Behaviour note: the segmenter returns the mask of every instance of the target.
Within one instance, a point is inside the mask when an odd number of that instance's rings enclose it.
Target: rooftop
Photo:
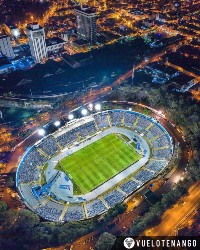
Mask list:
[[[83,6],[78,6],[74,9],[80,12],[82,12],[88,14],[96,14],[96,10],[94,8],[90,8],[90,7],[86,5],[81,5]]]
[[[27,29],[35,31],[33,30],[36,30],[42,29],[44,28],[40,26],[37,22],[35,22],[27,24]]]
[[[54,38],[49,38],[44,41],[46,41],[46,45],[47,47],[50,46],[57,44],[61,44],[66,42],[62,39],[58,37],[52,37]]]
[[[3,34],[5,35],[0,35],[0,39],[6,38],[10,36]]]

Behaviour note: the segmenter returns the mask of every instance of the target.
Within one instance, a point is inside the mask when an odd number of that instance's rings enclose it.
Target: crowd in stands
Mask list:
[[[148,131],[148,132],[145,136],[150,140],[156,136],[150,131]]]
[[[157,173],[161,171],[166,165],[167,163],[167,161],[151,161],[147,164],[146,168],[152,170],[156,172],[154,173]]]
[[[99,129],[106,127],[109,127],[108,116],[107,114],[97,114],[99,115],[95,116],[95,120]]]
[[[154,148],[153,153],[152,159],[154,157],[161,159],[166,159],[170,158],[172,154],[170,148],[166,148],[168,149],[163,149],[155,150]]]
[[[124,116],[124,112],[122,111],[116,111],[108,113],[110,114],[110,116],[112,125],[117,126],[123,125],[122,124],[122,120]]]
[[[116,204],[119,203],[123,200],[124,196],[125,195],[117,190],[112,190],[112,191],[105,195],[103,196],[105,197],[103,197],[107,204],[111,207],[112,207]]]
[[[61,214],[63,210],[64,206],[61,205],[51,201],[49,201],[43,206],[41,206],[36,209],[36,212],[42,217],[48,220],[54,221],[58,221]]]
[[[66,221],[70,221],[72,220],[77,221],[83,219],[84,219],[84,213],[82,205],[78,204],[80,205],[73,205],[71,204],[68,208],[64,216],[63,220]]]
[[[93,121],[88,123],[87,123],[81,126],[80,126],[78,131],[79,135],[83,138],[88,137],[86,136],[91,135],[95,133],[96,131],[97,133],[96,128],[94,123]]]
[[[146,118],[140,115],[138,120],[137,125],[135,129],[141,132],[143,132],[152,122]]]
[[[131,113],[128,111],[126,112],[124,112],[124,125],[130,127],[132,127],[134,123],[135,122],[137,117],[139,116],[133,113]]]
[[[165,147],[166,146],[170,146],[170,143],[166,135],[167,134],[164,134],[158,138],[154,140],[153,141],[154,148]]]
[[[60,146],[65,147],[68,145],[72,144],[72,143],[78,139],[77,135],[76,132],[77,134],[77,129],[73,129],[63,134],[56,138],[56,139]]]
[[[87,211],[88,215],[88,217],[92,217],[96,215],[100,214],[108,209],[106,207],[101,200],[97,199],[95,199],[95,200],[91,202],[86,204]]]
[[[154,138],[155,136],[159,136],[163,135],[164,131],[158,126],[155,125],[153,126],[148,130],[153,134]]]
[[[142,170],[138,172],[134,177],[135,179],[139,181],[143,184],[152,178],[153,178],[154,174],[154,173],[151,172],[146,170]]]
[[[51,157],[55,155],[58,151],[59,153],[59,148],[57,144],[55,139],[51,136],[50,136],[46,138],[39,144],[39,146],[38,147],[45,153],[49,156]]]
[[[135,190],[136,190],[139,184],[136,182],[132,180],[128,180],[127,182],[123,183],[120,187],[124,193],[125,192],[127,194],[129,194]]]
[[[39,178],[39,169],[36,167],[40,166],[43,166],[44,164],[47,160],[47,158],[38,152],[36,148],[34,147],[25,157],[21,163],[18,177],[18,181],[21,182],[29,182],[40,179]]]

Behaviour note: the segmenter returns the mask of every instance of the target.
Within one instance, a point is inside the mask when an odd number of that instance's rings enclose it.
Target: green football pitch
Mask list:
[[[74,194],[84,194],[89,192],[108,180],[141,158],[141,156],[137,153],[133,147],[125,143],[121,138],[114,134],[110,134],[64,158],[57,164],[56,169],[64,171],[69,177],[72,181],[74,185]]]

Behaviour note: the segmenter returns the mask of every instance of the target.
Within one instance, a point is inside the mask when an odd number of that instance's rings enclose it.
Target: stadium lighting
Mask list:
[[[42,127],[41,129],[38,129],[38,133],[40,136],[44,136],[45,135],[45,131]]]
[[[18,29],[15,29],[13,33],[13,34],[15,37],[19,37],[20,34]]]
[[[101,104],[96,104],[95,106],[95,110],[98,111],[102,110],[101,109]]]
[[[83,116],[87,115],[88,111],[85,109],[84,108],[81,112]]]
[[[88,106],[88,107],[91,111],[93,108],[93,104],[91,102]]]
[[[59,127],[61,123],[60,121],[55,121],[54,124],[56,127]]]
[[[74,115],[73,114],[69,114],[68,117],[69,120],[73,120],[74,119]]]

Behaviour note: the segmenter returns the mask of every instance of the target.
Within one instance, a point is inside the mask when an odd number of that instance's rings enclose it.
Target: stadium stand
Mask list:
[[[101,200],[97,199],[95,199],[95,200],[86,204],[87,211],[88,215],[88,217],[93,217],[106,211],[107,209],[106,207]]]
[[[124,196],[122,193],[116,190],[113,190],[107,194],[103,197],[107,204],[111,207],[112,207],[116,204],[121,202],[123,200]]]
[[[42,141],[39,145],[38,147],[46,154],[49,156],[51,156],[51,157],[55,155],[59,150],[59,148],[55,139],[51,136],[48,137],[43,140]]]
[[[56,139],[60,146],[61,145],[63,147],[65,147],[71,144],[78,139],[77,134],[76,134],[78,131],[78,129],[74,129],[72,130],[67,132],[56,138]]]
[[[32,188],[31,188],[30,184],[21,184],[20,189],[22,196],[25,197],[26,202],[32,207],[35,207],[39,205],[39,203],[40,203],[38,199],[36,199],[32,192]]]
[[[109,112],[112,124],[112,125],[117,126],[121,126],[123,117],[124,117],[124,112],[119,110],[116,110],[112,112]]]
[[[21,183],[26,182],[37,181],[39,178],[39,169],[36,167],[41,166],[45,165],[44,164],[47,160],[47,158],[39,153],[34,146],[31,151],[27,154],[21,163],[21,164],[19,167],[20,169],[18,177],[18,181]]]
[[[162,149],[158,150],[154,149],[153,152],[153,156],[151,157],[155,158],[153,157],[160,159],[167,159],[171,157],[171,150],[169,149]]]
[[[124,112],[124,125],[130,127],[132,127],[135,121],[138,116],[138,115],[132,112],[128,111],[126,112]]]
[[[66,213],[65,214],[63,219],[65,220],[63,221],[76,221],[84,219],[85,217],[84,211],[82,205],[69,205],[69,206]]]
[[[156,172],[154,173],[157,173],[161,171],[167,164],[167,161],[150,161],[146,166],[146,168],[152,170]]]
[[[165,147],[170,146],[170,143],[166,135],[165,134],[161,136],[154,140],[153,141],[153,146],[154,148]]]
[[[104,114],[99,114],[95,116],[95,120],[97,124],[98,128],[100,128],[100,129],[105,127],[109,127],[108,117],[107,113],[102,113]]]
[[[141,115],[140,114],[136,127],[134,128],[140,132],[144,132],[145,130],[152,122],[143,116]]]
[[[87,135],[91,135],[97,132],[94,122],[92,122],[94,121],[90,122],[79,127],[78,134],[83,138],[89,136]]]
[[[127,182],[123,183],[120,187],[124,193],[125,192],[127,194],[129,194],[133,192],[133,191],[137,189],[138,185],[138,183],[132,180],[128,180]]]
[[[163,135],[164,131],[162,131],[160,127],[155,124],[155,125],[150,128],[149,130],[153,135],[154,136],[159,136]]]
[[[142,170],[138,172],[134,177],[135,179],[141,182],[143,183],[141,184],[143,184],[152,178],[153,178],[154,174],[154,173],[151,172],[146,170]]]
[[[48,200],[46,204],[43,206],[38,207],[36,210],[36,211],[39,215],[45,219],[53,221],[58,221],[61,214],[64,208],[64,206],[56,203],[49,200]]]

